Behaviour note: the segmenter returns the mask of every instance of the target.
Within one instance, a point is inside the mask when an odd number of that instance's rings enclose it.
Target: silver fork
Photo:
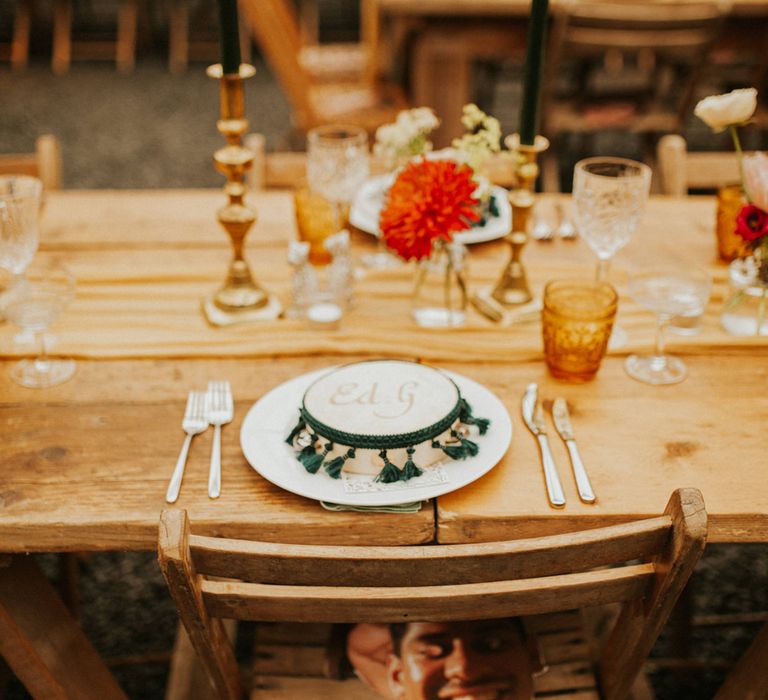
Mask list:
[[[230,422],[233,418],[233,400],[229,381],[213,381],[208,383],[208,407],[207,416],[208,420],[214,427],[214,434],[211,457],[208,487],[208,494],[210,498],[218,498],[221,490],[221,426]]]
[[[541,241],[551,241],[553,237],[553,231],[551,226],[546,219],[542,215],[541,208],[540,206],[535,209],[535,220],[531,235],[534,240]]]
[[[566,217],[563,204],[559,201],[555,204],[559,223],[557,228],[557,232],[560,238],[566,240],[572,240],[577,237],[577,233],[575,227],[571,221]]]
[[[206,417],[206,393],[190,391],[188,397],[185,412],[182,422],[182,428],[186,434],[176,465],[169,483],[166,495],[166,501],[172,503],[177,500],[182,482],[187,457],[192,437],[204,431],[208,427],[209,423]]]

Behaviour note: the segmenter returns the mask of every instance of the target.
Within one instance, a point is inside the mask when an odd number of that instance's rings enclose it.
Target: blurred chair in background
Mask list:
[[[668,195],[685,196],[690,189],[701,190],[713,190],[740,183],[739,161],[734,151],[712,152],[688,152],[685,138],[676,134],[668,134],[660,139],[657,148],[657,170],[661,192]]]
[[[220,58],[219,38],[217,30],[218,22],[215,3],[204,1],[193,5],[192,0],[169,0],[168,31],[169,50],[168,57],[170,73],[180,73],[186,70],[190,58],[206,60],[216,64]],[[242,62],[250,62],[251,52],[251,39],[244,22],[240,21],[240,41]]]
[[[40,135],[36,141],[36,149],[34,153],[14,154],[6,154],[0,155],[0,174],[23,174],[39,177],[45,190],[59,190],[62,185],[62,160],[60,144],[58,138],[51,134]]]
[[[724,5],[713,2],[650,3],[623,0],[616,2],[586,1],[555,6],[542,96],[541,130],[554,144],[547,158],[550,170],[557,157],[559,141],[564,134],[577,134],[588,137],[609,129],[621,129],[642,136],[646,161],[653,162],[655,140],[659,134],[681,131],[692,105],[696,87],[706,63],[708,52],[717,38],[726,12]],[[563,85],[563,76],[570,77],[570,85]],[[552,183],[551,172],[544,177]]]
[[[68,72],[72,60],[80,59],[91,60],[115,60],[117,68],[120,72],[127,73],[132,71],[135,65],[135,59],[140,0],[119,0],[116,23],[116,35],[113,39],[93,38],[73,38],[73,23],[75,8],[82,9],[75,0],[53,0],[53,26],[52,71],[57,74],[64,74]]]
[[[13,25],[10,42],[0,44],[0,59],[9,60],[14,70],[22,70],[27,67],[29,58],[29,47],[33,7],[32,0],[17,0],[13,17]]]
[[[292,109],[294,125],[302,131],[324,123],[341,122],[362,127],[372,133],[380,125],[394,120],[396,113],[407,106],[399,87],[389,84],[370,83],[364,78],[362,69],[364,48],[341,44],[305,46],[295,8],[289,0],[241,0],[241,9],[246,23],[277,80],[284,92]]]

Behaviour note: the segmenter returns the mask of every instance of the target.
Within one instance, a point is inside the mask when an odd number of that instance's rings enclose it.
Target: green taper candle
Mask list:
[[[520,136],[520,144],[533,146],[538,126],[538,113],[541,76],[548,15],[548,0],[532,0],[532,4],[527,35],[527,43],[525,69],[519,128]]]
[[[238,5],[237,0],[218,0],[221,58],[222,69],[224,74],[235,74],[239,73],[241,54],[240,49],[238,19]]]

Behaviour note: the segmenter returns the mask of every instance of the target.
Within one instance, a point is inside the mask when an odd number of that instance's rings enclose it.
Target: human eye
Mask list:
[[[419,656],[426,659],[438,659],[443,658],[449,654],[450,650],[450,644],[446,642],[436,641],[432,641],[430,642],[425,642],[419,645],[416,651]]]
[[[475,645],[478,650],[485,653],[497,653],[509,649],[514,643],[514,639],[502,634],[490,634],[476,641]]]

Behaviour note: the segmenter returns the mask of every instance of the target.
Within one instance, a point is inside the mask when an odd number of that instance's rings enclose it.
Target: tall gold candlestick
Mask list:
[[[532,298],[523,264],[521,260],[522,251],[528,239],[528,232],[535,199],[535,183],[539,173],[537,162],[537,156],[549,147],[549,142],[544,136],[537,136],[533,145],[520,144],[519,134],[514,134],[506,139],[506,144],[510,150],[519,155],[515,165],[516,185],[509,193],[509,199],[512,209],[512,229],[505,239],[511,245],[510,259],[491,294],[492,298],[505,307],[517,306],[530,302]]]
[[[220,81],[220,118],[217,122],[217,128],[227,141],[226,145],[214,153],[215,168],[227,178],[224,189],[229,202],[217,211],[217,219],[232,240],[233,256],[224,285],[204,300],[204,308],[208,320],[218,326],[254,317],[275,317],[279,311],[266,315],[253,313],[277,303],[255,280],[244,257],[244,243],[246,235],[256,220],[256,213],[243,201],[246,192],[245,175],[252,165],[255,154],[242,146],[242,137],[248,129],[248,121],[244,118],[245,110],[243,80],[256,74],[252,65],[241,64],[238,73],[224,74],[220,63],[208,68],[207,75]]]

